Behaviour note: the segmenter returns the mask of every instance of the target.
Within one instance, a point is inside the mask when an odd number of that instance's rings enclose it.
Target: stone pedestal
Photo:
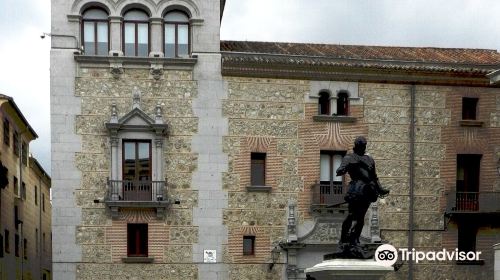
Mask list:
[[[389,272],[394,271],[394,268],[381,265],[372,259],[362,260],[364,259],[334,259],[325,261],[305,270],[305,273],[316,280],[371,280],[380,279]]]
[[[494,280],[500,280],[500,243],[493,245],[494,253]]]

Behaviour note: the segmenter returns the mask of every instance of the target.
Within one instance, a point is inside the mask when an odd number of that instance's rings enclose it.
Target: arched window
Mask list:
[[[92,8],[87,10],[83,13],[82,20],[82,40],[84,47],[84,51],[86,55],[108,55],[109,47],[108,18],[108,14],[104,10],[97,8]]]
[[[183,57],[188,56],[190,52],[189,43],[189,17],[183,12],[176,10],[167,13],[164,18],[165,23],[164,26],[164,49],[165,57]]]
[[[321,115],[330,115],[330,94],[327,92],[320,92],[319,96],[318,109],[318,114]]]
[[[125,56],[148,56],[149,52],[149,17],[144,11],[137,9],[133,9],[125,13],[124,17],[123,28],[124,52]]]
[[[337,115],[343,116],[347,116],[349,113],[349,97],[347,92],[343,91],[342,91],[338,93],[337,104]]]

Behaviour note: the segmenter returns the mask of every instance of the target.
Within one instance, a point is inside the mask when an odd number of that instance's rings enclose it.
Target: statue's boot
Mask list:
[[[376,190],[378,194],[380,197],[384,197],[388,195],[390,192],[390,190],[382,187],[382,186],[379,185],[381,184],[375,184],[376,188]]]

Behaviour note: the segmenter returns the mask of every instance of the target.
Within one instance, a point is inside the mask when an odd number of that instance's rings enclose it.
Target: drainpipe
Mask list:
[[[414,182],[415,172],[414,168],[415,158],[415,121],[416,88],[415,84],[411,84],[411,93],[410,116],[410,155],[409,178],[409,218],[408,225],[409,229],[408,240],[408,249],[412,251],[414,244]],[[413,262],[410,258],[408,261],[409,268],[408,273],[408,279],[411,280],[413,279]]]

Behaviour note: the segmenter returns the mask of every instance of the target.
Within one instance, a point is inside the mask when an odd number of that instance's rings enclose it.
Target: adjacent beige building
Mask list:
[[[50,197],[51,179],[36,159],[29,155],[29,143],[38,137],[36,133],[25,118],[12,98],[4,95],[0,95],[0,115],[1,125],[0,161],[2,165],[0,169],[0,181],[5,182],[0,188],[0,279],[4,280],[19,279],[51,279],[52,264],[51,259],[51,206]]]

